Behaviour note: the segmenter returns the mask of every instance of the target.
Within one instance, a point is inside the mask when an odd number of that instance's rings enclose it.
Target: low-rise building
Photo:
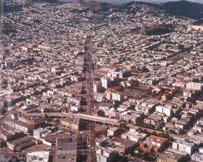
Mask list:
[[[159,155],[158,159],[157,157],[157,162],[188,162],[189,159],[190,158],[184,155],[173,152],[172,152],[167,151]]]
[[[26,162],[49,162],[50,153],[46,151],[35,151],[37,152],[33,152],[27,153],[26,158]]]
[[[172,150],[174,150],[174,151],[186,154],[192,155],[193,151],[194,153],[195,148],[195,144],[191,142],[187,142],[182,140],[177,140],[173,142],[172,145]]]
[[[142,133],[137,131],[134,129],[130,129],[129,131],[121,135],[121,138],[126,139],[133,141],[137,143],[145,139],[147,135],[146,133]]]

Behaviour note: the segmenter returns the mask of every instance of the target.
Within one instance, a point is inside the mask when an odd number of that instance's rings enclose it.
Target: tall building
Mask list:
[[[76,162],[77,158],[77,141],[76,137],[70,135],[68,136],[62,137],[58,137],[56,140],[56,149],[55,162]]]
[[[102,87],[103,87],[107,89],[107,87],[108,89],[110,85],[110,81],[109,78],[103,77],[102,79],[101,77]]]

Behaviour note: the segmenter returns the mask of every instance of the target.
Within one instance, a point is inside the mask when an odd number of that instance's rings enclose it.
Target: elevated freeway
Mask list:
[[[120,123],[118,119],[111,119],[106,117],[102,117],[90,115],[78,113],[77,114],[71,113],[60,113],[54,112],[52,113],[36,113],[26,114],[26,116],[45,116],[54,117],[69,118],[71,119],[76,118],[89,121],[95,122],[103,124],[111,125],[116,126],[120,126]]]

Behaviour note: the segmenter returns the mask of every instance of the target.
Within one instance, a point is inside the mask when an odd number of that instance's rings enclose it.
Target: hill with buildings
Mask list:
[[[104,2],[100,2],[96,0],[91,1],[81,0],[24,0],[23,3],[13,0],[12,1],[16,2],[14,3],[10,3],[10,1],[6,2],[4,2],[3,7],[3,12],[8,12],[19,11],[24,5],[24,4],[28,5],[32,2],[44,2],[51,3],[76,2],[80,2],[83,6],[95,11],[107,11],[113,8],[113,9],[117,8],[118,9],[124,9],[126,13],[127,12],[132,12],[131,7],[134,4],[144,4],[146,5],[155,7],[156,10],[163,10],[172,15],[181,16],[189,18],[198,19],[202,19],[203,17],[203,4],[192,2],[187,1],[185,0],[175,1],[158,4],[150,3],[151,2],[133,1],[125,4],[119,5]]]
[[[173,15],[186,17],[188,18],[199,19],[203,18],[203,4],[193,2],[185,1],[187,0],[174,1],[158,4],[151,3],[149,2],[138,1],[134,2],[134,1],[118,6],[120,5],[113,5],[109,3],[100,2],[96,1],[89,1],[79,0],[79,2],[83,3],[85,6],[90,8],[94,10],[101,11],[106,11],[109,9],[117,7],[120,8],[125,9],[125,10],[129,9],[129,12],[131,12],[130,8],[131,8],[130,6],[134,4],[144,4],[150,6],[155,7],[155,9],[160,9],[165,11],[168,13]]]

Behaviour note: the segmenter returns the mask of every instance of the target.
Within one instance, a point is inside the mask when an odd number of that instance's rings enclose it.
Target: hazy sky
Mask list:
[[[109,2],[118,3],[119,2],[120,3],[124,3],[132,1],[134,0],[96,0],[95,1]],[[163,2],[174,1],[178,1],[176,0],[135,0],[133,1],[139,1],[154,2]],[[187,0],[189,1],[203,3],[203,0]]]

